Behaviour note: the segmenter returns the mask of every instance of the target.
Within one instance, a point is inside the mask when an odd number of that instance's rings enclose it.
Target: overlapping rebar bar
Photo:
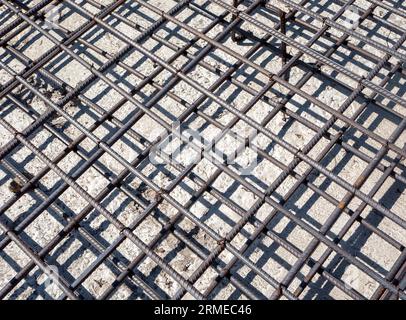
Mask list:
[[[0,270],[4,274],[0,298],[15,298],[36,271],[49,277],[58,289],[54,297],[43,284],[32,285],[32,296],[43,295],[61,299],[112,298],[124,285],[150,299],[193,297],[197,299],[216,298],[223,287],[233,287],[234,297],[303,299],[326,291],[334,297],[332,288],[353,299],[406,299],[406,274],[405,157],[405,71],[406,9],[400,1],[300,1],[227,1],[223,0],[171,2],[169,10],[162,10],[156,1],[77,1],[73,0],[17,1],[0,0],[3,24],[0,30],[1,55],[0,126],[6,133],[0,151],[3,184],[10,192],[2,192],[0,219],[0,257],[13,271]],[[196,119],[202,122],[201,135],[210,126],[219,142],[232,131],[239,139],[234,152],[255,151],[260,170],[278,173],[271,180],[258,182],[264,175],[259,172],[243,175],[227,160],[212,156],[212,146],[200,144],[175,127],[190,128]],[[74,277],[58,259],[66,242],[80,240],[94,255]],[[350,237],[357,239],[365,233],[375,240],[376,252],[390,246],[392,254],[384,266],[351,247]],[[29,228],[49,212],[56,216],[61,227],[41,245],[30,235]],[[348,159],[355,158],[364,164],[353,181],[349,181],[328,164],[339,149]],[[317,223],[312,222],[305,207],[291,208],[304,189],[328,204],[318,210],[327,218]],[[199,161],[185,163],[165,149],[156,147],[170,137],[177,139],[189,152],[200,156]],[[306,86],[315,79],[340,92],[344,97],[337,106],[329,104]],[[97,296],[88,286],[88,281],[101,266],[106,266],[115,276]],[[123,221],[119,209],[109,209],[108,200],[117,192],[140,209]],[[217,204],[214,213],[223,219],[224,229],[213,226],[205,215],[196,213],[196,207],[208,202],[208,197]],[[312,137],[302,143],[296,143],[277,131],[289,129],[294,124],[306,128]],[[59,70],[65,68],[72,73],[77,69],[61,66],[61,61],[78,63],[87,73],[81,81],[72,84]],[[105,179],[105,184],[95,195],[80,181],[92,169]],[[299,244],[291,239],[289,231],[278,232],[276,226],[283,218],[311,239]],[[372,112],[392,125],[384,134],[360,120]],[[173,291],[162,287],[151,271],[140,271],[151,260],[154,267],[174,282]],[[367,277],[374,291],[369,293],[360,285],[352,285],[343,275],[354,267],[357,279]],[[163,166],[152,162],[152,153],[162,160],[170,180],[167,184],[155,179],[145,168],[161,171]],[[99,217],[116,231],[112,240],[108,240],[90,224]],[[173,262],[184,247],[196,258],[196,263],[183,269]],[[120,43],[118,51],[92,42],[95,34],[106,36]],[[101,82],[111,102],[107,107],[88,93],[99,87]],[[146,239],[140,228],[152,218],[161,226]],[[44,131],[57,151],[54,155],[35,139]],[[192,73],[201,68],[213,78],[209,85],[203,85]],[[148,123],[160,129],[159,137],[150,138],[139,130]],[[351,7],[358,12],[356,27],[342,22]],[[36,199],[35,204],[15,217],[12,213],[26,199]],[[160,247],[173,236],[177,244],[173,254],[161,252]],[[251,255],[269,240],[273,245],[263,249],[264,263],[258,263]],[[397,187],[388,191],[393,208],[384,203],[380,191],[389,183]],[[15,257],[7,252],[15,245],[26,259],[24,263],[11,262]],[[66,107],[72,104],[82,113],[95,117],[91,125]],[[53,30],[46,13],[57,8],[61,13]],[[8,116],[16,110],[31,119],[22,129],[17,118]],[[237,188],[255,199],[249,204],[232,195]],[[117,144],[128,145],[137,155],[130,158],[118,151]],[[153,66],[143,69],[129,59],[134,54]],[[134,248],[131,257],[125,257],[120,249],[128,241]],[[216,183],[226,177],[234,185],[224,192]],[[25,169],[29,158],[39,159],[42,167]],[[305,113],[321,112],[315,117],[304,117],[297,101],[304,101]],[[64,170],[62,164],[75,158],[81,159],[72,169]],[[223,88],[234,88],[237,98],[224,97]],[[274,63],[272,67],[257,58],[266,53]],[[38,42],[46,43],[49,48],[33,54],[30,46],[39,51]],[[69,190],[75,194],[74,202],[61,200]],[[380,33],[382,28],[391,31],[383,44]],[[207,22],[200,28],[190,21],[199,18]],[[53,186],[47,187],[45,177],[56,176]],[[288,155],[285,164],[277,155],[275,149]],[[150,43],[166,50],[171,56],[152,49]],[[259,136],[267,141],[266,147],[254,143]],[[282,113],[283,125],[275,129],[275,121]],[[22,151],[30,155],[22,161],[16,160]],[[153,196],[146,199],[141,186],[148,189]],[[206,166],[207,176],[199,175],[197,169]],[[58,117],[66,123],[61,128],[54,124]],[[179,198],[179,188],[189,195],[185,198]],[[170,104],[178,106],[178,114],[172,112]],[[68,24],[73,15],[81,22]],[[215,107],[216,113],[208,111],[207,104]],[[117,70],[124,71],[125,76],[116,77]],[[262,118],[253,116],[260,107]],[[59,99],[52,98],[52,92],[59,92]],[[253,129],[247,135],[241,126]],[[276,273],[272,264],[285,271]],[[287,252],[282,257],[276,252],[281,249]],[[83,199],[86,205],[73,207]],[[195,234],[204,234],[204,243]],[[366,33],[371,23],[376,29]],[[40,79],[48,85],[44,91]],[[101,136],[102,128],[110,133]],[[183,84],[188,90],[177,90]],[[168,97],[173,103],[162,103]],[[186,229],[185,220],[193,226]],[[242,92],[248,99],[238,98]],[[358,69],[348,67],[354,62]],[[127,109],[125,118],[119,114]]]

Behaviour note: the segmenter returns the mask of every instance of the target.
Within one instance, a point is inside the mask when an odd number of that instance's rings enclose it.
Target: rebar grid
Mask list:
[[[176,1],[75,0],[13,1],[0,0],[1,87],[0,200],[0,297],[4,299],[239,299],[405,299],[406,280],[405,111],[406,9],[402,1],[327,1],[293,0],[263,1],[190,0]],[[190,135],[195,133],[213,144],[204,144]],[[236,154],[235,161],[230,161],[229,154]]]

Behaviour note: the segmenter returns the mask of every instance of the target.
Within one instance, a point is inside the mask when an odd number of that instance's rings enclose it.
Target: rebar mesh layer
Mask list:
[[[0,208],[0,298],[5,299],[372,299],[406,299],[406,195],[405,191],[406,95],[406,7],[403,1],[347,0],[210,1],[74,0],[12,1],[0,0]]]

